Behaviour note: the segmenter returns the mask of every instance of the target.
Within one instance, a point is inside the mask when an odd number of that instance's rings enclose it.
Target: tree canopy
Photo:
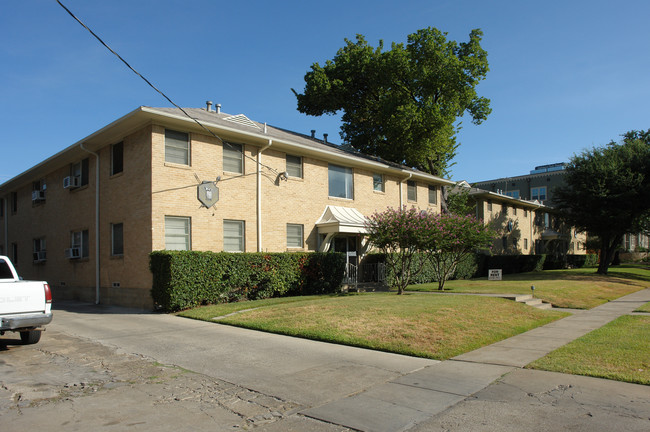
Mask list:
[[[475,88],[488,72],[487,53],[480,45],[483,32],[477,28],[471,31],[467,42],[458,43],[447,39],[447,34],[429,26],[408,36],[407,44],[393,43],[390,50],[384,50],[383,41],[375,48],[369,45],[362,35],[356,35],[356,43],[345,38],[345,46],[339,50],[333,60],[327,60],[324,66],[314,62],[304,78],[306,83],[304,93],[300,94],[292,89],[297,98],[298,111],[315,116],[343,111],[341,137],[344,143],[361,152],[415,168],[436,175],[446,175],[457,146],[456,134],[461,125],[456,120],[466,114],[470,115],[474,124],[480,124],[491,112],[488,99],[478,96]]]
[[[565,180],[566,184],[555,191],[555,199],[563,217],[570,223],[576,227],[598,236],[601,242],[598,273],[605,274],[625,233],[648,231],[650,218],[650,129],[646,131],[631,131],[625,134],[621,143],[611,142],[606,146],[586,151],[573,157],[566,169]]]

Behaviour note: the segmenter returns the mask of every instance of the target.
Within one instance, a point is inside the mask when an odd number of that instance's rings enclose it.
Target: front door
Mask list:
[[[347,257],[347,263],[352,264],[356,266],[358,263],[358,240],[357,236],[350,236],[338,235],[333,239],[332,246],[332,251],[338,252],[345,253]]]

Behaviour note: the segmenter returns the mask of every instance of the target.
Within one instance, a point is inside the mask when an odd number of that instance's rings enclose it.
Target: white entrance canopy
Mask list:
[[[330,248],[331,241],[336,234],[367,234],[366,224],[367,218],[356,209],[336,206],[328,205],[316,224],[319,234],[327,235],[320,245],[319,251],[323,252],[327,252]],[[362,248],[364,251],[368,244],[362,244]]]
[[[368,233],[365,224],[368,219],[356,209],[336,206],[328,205],[320,218],[316,223],[319,234],[341,233],[362,234]]]

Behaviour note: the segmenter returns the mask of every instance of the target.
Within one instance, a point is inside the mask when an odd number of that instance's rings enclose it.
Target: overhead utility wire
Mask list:
[[[186,116],[192,120],[207,132],[222,143],[227,145],[232,148],[231,144],[225,141],[210,130],[197,119],[191,116],[181,107],[175,103],[163,92],[155,86],[146,78],[136,70],[114,50],[108,45],[84,23],[76,16],[59,0],[56,2],[73,18],[90,33],[106,48],[128,67],[133,72],[143,80],[153,89],[165,98],[170,103],[181,111]],[[267,165],[260,163],[260,165],[272,171],[277,174],[278,172],[273,168]],[[243,156],[254,161],[254,162],[259,163],[259,162],[252,157],[246,155],[242,149]]]

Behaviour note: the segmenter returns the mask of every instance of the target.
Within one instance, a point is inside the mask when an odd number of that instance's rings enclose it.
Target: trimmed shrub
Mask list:
[[[480,272],[476,277],[486,277],[489,269],[502,269],[503,274],[511,274],[543,270],[544,263],[546,259],[546,255],[495,255],[493,256],[486,256],[484,264],[481,267]]]
[[[462,259],[459,263],[454,274],[450,279],[469,279],[475,277],[478,271],[484,255],[480,254],[472,254]],[[430,262],[425,262],[420,273],[410,279],[408,284],[417,284],[437,282],[435,270]],[[381,253],[370,253],[364,259],[363,264],[374,264],[380,262],[385,262],[385,254]],[[414,256],[412,264],[414,268],[418,267],[422,260],[426,260],[426,254],[419,253]],[[385,276],[387,281],[391,280],[394,276],[391,268],[387,266],[385,270],[386,274]]]
[[[241,253],[185,251],[155,251],[150,254],[150,269],[153,274],[152,296],[156,305],[166,311],[174,311],[194,307],[199,305],[277,297],[289,294],[309,294],[335,292],[340,286],[344,275],[345,255],[338,253]]]
[[[544,270],[553,269],[580,268],[587,267],[594,267],[598,265],[598,254],[586,254],[584,255],[567,255],[558,259],[557,257],[548,256],[544,264]]]

